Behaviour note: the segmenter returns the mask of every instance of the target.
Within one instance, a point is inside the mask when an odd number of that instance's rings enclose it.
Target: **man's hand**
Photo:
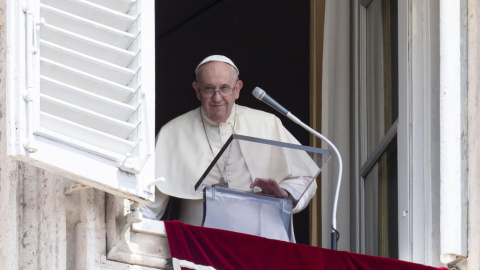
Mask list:
[[[263,178],[256,178],[254,182],[250,185],[250,188],[258,187],[262,189],[262,191],[257,193],[260,194],[271,195],[278,198],[282,198],[287,199],[290,195],[286,190],[282,189],[276,181],[272,178],[267,179]]]

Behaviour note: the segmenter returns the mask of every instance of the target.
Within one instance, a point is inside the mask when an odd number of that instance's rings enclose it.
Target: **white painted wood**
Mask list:
[[[464,45],[466,44],[466,24],[463,16],[466,12],[465,1],[458,1],[440,0],[440,120],[442,124],[440,128],[440,178],[441,182],[440,191],[441,200],[440,205],[440,212],[441,254],[467,255],[466,198],[466,157],[465,152],[466,146],[465,142],[466,134],[465,120],[466,84],[467,76],[465,72],[466,68],[466,53]]]
[[[438,91],[439,80],[438,11],[438,3],[430,1],[413,1],[411,5],[410,22],[411,27],[410,38],[411,42],[409,63],[410,73],[408,79],[411,84],[411,91],[407,93],[408,97],[409,109],[407,115],[402,115],[402,120],[408,123],[408,134],[410,146],[408,150],[408,158],[411,162],[408,169],[411,178],[410,187],[411,196],[410,201],[411,208],[407,214],[411,217],[410,230],[412,239],[411,246],[411,261],[423,264],[440,266],[438,262],[439,252],[439,229],[438,225],[439,205],[439,187],[438,183],[439,173],[438,151],[439,147],[439,117],[438,113],[439,99]]]
[[[85,18],[92,21],[124,31],[128,30],[135,20],[136,18],[121,12],[106,8],[102,6],[89,1],[83,0],[41,0],[42,3],[65,11]]]
[[[24,101],[22,96],[22,92],[25,88],[25,31],[25,18],[22,9],[21,2],[15,1],[7,6],[5,0],[2,4],[3,11],[2,16],[2,24],[8,27],[2,28],[4,34],[0,36],[0,40],[3,42],[0,47],[5,48],[2,56],[6,59],[0,59],[5,77],[0,82],[5,90],[4,104],[10,104],[5,106],[6,124],[6,134],[8,134],[6,144],[7,148],[6,150],[8,155],[14,155],[25,152],[23,145],[23,139],[26,135],[25,114],[20,114],[17,112],[26,110]]]
[[[139,69],[140,60],[134,59],[138,54],[102,45],[104,48],[119,51],[130,56],[121,66],[105,65],[107,69],[128,73],[128,81],[115,82],[110,79],[98,78],[70,67],[66,63],[55,65],[56,70],[44,70],[45,75],[56,75],[60,72],[59,80],[53,80],[47,76],[43,76],[42,84],[51,88],[42,89],[42,100],[49,102],[50,107],[44,104],[43,109],[51,109],[58,115],[54,117],[44,112],[40,113],[40,104],[37,100],[34,107],[35,117],[29,119],[26,115],[27,110],[23,96],[25,87],[25,35],[24,28],[25,17],[19,4],[15,13],[10,13],[18,22],[9,25],[19,25],[20,29],[16,28],[9,32],[12,37],[10,47],[20,50],[8,50],[13,54],[6,59],[13,62],[8,66],[8,74],[12,75],[7,92],[10,98],[8,108],[12,109],[8,115],[11,130],[9,137],[9,154],[34,165],[71,178],[84,184],[134,200],[144,204],[153,200],[153,190],[145,187],[144,182],[150,182],[154,177],[153,155],[149,151],[154,146],[154,135],[148,135],[154,126],[154,106],[145,106],[154,102],[154,81],[144,83],[150,87],[141,93],[137,93],[135,88],[144,81],[140,80],[142,70],[147,70],[154,75],[154,48],[154,43],[145,45],[146,51],[151,55],[142,62],[146,64],[143,69]],[[31,124],[34,128],[36,144],[40,146],[40,155],[33,155],[24,149],[24,140],[27,135],[26,123]],[[124,139],[118,137],[118,130],[110,129],[114,136],[86,127],[82,127],[78,124],[86,120],[91,127],[105,127],[106,121],[123,129],[120,134]],[[77,116],[68,113],[64,108],[73,111],[79,108],[69,105],[70,101],[77,106],[86,105],[80,110],[80,122],[73,122],[60,118],[65,116],[72,121]],[[92,94],[79,88],[89,79],[98,82]],[[85,80],[68,87],[68,76],[80,76]],[[124,163],[126,159],[136,174],[126,173],[118,168],[129,169]],[[83,58],[100,66],[106,63],[90,57]],[[154,21],[153,8],[147,10],[151,15],[142,18]],[[42,35],[44,47],[48,40],[48,35]],[[44,67],[54,62],[44,58]],[[34,13],[33,22],[38,20],[38,9]],[[41,86],[38,74],[34,78],[38,83],[35,87]],[[136,40],[134,47],[136,51],[141,48]],[[109,117],[116,112],[122,112],[115,118]],[[143,77],[149,80],[154,80],[153,75]],[[48,30],[50,26],[46,25],[39,31]],[[34,65],[34,70],[40,68],[39,62]],[[101,74],[100,70],[93,70],[97,76]],[[144,33],[155,35],[146,28]],[[64,100],[58,101],[61,96],[68,96]],[[119,99],[123,102],[109,99],[109,95],[115,99]],[[110,93],[100,90],[106,87]],[[112,108],[112,112],[101,112]],[[43,118],[43,128],[40,119],[41,114]],[[60,93],[68,88],[67,93]],[[103,107],[93,109],[96,105]],[[38,90],[33,92],[39,96]],[[129,65],[135,68],[129,70]],[[88,49],[95,50],[95,46]],[[147,117],[148,121],[141,121]],[[90,121],[86,116],[92,117]],[[34,32],[37,37],[39,32]],[[46,52],[43,56],[50,55]],[[52,128],[47,131],[47,126]],[[67,50],[69,54],[72,48]],[[149,4],[153,7],[153,2]]]
[[[120,161],[124,158],[126,153],[130,153],[138,143],[133,142],[104,133],[94,129],[88,128],[52,115],[41,112],[41,116],[42,126],[35,134],[49,138],[84,150],[93,152],[116,161]]]
[[[136,111],[137,107],[113,100],[63,83],[46,77],[41,76],[41,83],[40,85],[41,93],[52,98],[58,99],[73,105],[80,106],[87,110],[122,121],[128,121]]]
[[[41,40],[40,43],[40,49],[42,53],[42,57],[78,70],[92,74],[101,74],[103,78],[123,85],[127,85],[132,81],[138,70],[134,69],[131,69],[120,66],[77,52],[47,41]]]
[[[399,229],[399,251],[400,259],[421,263],[438,264],[438,237],[438,228],[434,222],[438,215],[438,188],[435,184],[438,178],[438,165],[436,161],[438,146],[438,96],[436,92],[438,88],[438,56],[438,43],[434,41],[438,36],[437,20],[438,4],[427,1],[399,2],[399,48],[399,127],[398,131],[399,189],[399,203],[398,207]]]
[[[34,140],[33,135],[34,130],[38,127],[38,115],[35,113],[38,109],[38,78],[37,74],[39,53],[38,55],[38,27],[40,23],[38,16],[38,1],[29,0],[24,2],[23,11],[25,15],[25,63],[21,63],[25,65],[25,90],[22,89],[22,95],[25,102],[26,110],[26,133],[23,142],[24,148],[31,153],[37,151]]]
[[[136,2],[136,0],[89,0],[89,1],[105,7],[111,9],[124,13],[129,13],[129,12],[132,7]]]
[[[155,82],[155,22],[155,1],[151,0],[143,0],[135,5],[142,11],[141,19],[142,33],[142,37],[138,45],[143,57],[138,61],[141,66],[138,78],[141,82],[135,102],[140,105],[137,111],[139,119],[143,119],[137,129],[137,137],[140,142],[137,148],[137,154],[144,163],[147,158],[147,163],[142,165],[145,170],[155,172],[155,162],[154,158],[155,140],[156,135],[155,132],[155,91],[156,87]],[[144,183],[152,182],[155,178],[152,174],[145,178]],[[150,189],[152,193],[155,189]],[[148,187],[143,187],[148,190]]]
[[[40,14],[45,20],[47,24],[61,28],[67,31],[74,32],[79,35],[83,36],[118,47],[126,50],[135,39],[136,34],[118,30],[86,19],[46,5],[40,5]]]
[[[410,124],[411,110],[411,104],[410,100],[412,90],[411,81],[411,49],[411,19],[411,1],[398,1],[398,56],[399,118],[397,143],[398,145],[398,191],[399,197],[398,203],[399,259],[409,261],[413,258],[411,245],[412,241],[412,233],[411,228],[412,218],[411,214],[412,210],[411,201],[411,166],[412,162],[410,153],[411,145],[411,128]]]
[[[137,89],[122,85],[102,78],[95,75],[102,75],[100,74],[92,75],[43,58],[41,60],[41,76],[47,77],[84,90],[121,102],[128,102]]]
[[[424,156],[429,147],[423,144],[424,134],[427,131],[424,117],[424,109],[427,104],[425,98],[428,92],[425,86],[429,84],[428,77],[428,70],[425,70],[425,65],[424,58],[427,53],[423,51],[424,46],[428,48],[427,40],[424,39],[426,34],[424,24],[428,20],[424,15],[424,7],[422,1],[412,2],[411,25],[412,29],[411,46],[411,74],[410,78],[411,84],[411,92],[408,93],[410,106],[409,119],[404,119],[409,122],[410,130],[409,136],[411,148],[408,149],[412,162],[409,169],[411,178],[410,187],[412,197],[411,202],[412,208],[408,211],[411,217],[412,249],[412,256],[411,261],[420,263],[424,263],[426,250],[425,247],[425,213],[426,215],[425,185],[429,180],[428,176],[424,170],[426,169]]]
[[[32,78],[32,95],[25,95],[25,62],[26,34],[14,29],[21,34],[12,39],[12,46],[24,49],[10,58],[13,62],[9,67],[9,74],[15,74],[12,80],[12,87],[7,90],[11,103],[6,107],[13,108],[8,118],[11,125],[9,154],[20,160],[67,176],[86,185],[137,201],[144,204],[154,199],[153,189],[145,185],[154,179],[154,142],[155,80],[154,13],[153,0],[142,0],[142,4],[135,2],[124,16],[119,17],[138,19],[129,24],[128,33],[137,38],[126,50],[80,35],[76,32],[75,23],[79,24],[79,30],[98,25],[75,17],[71,20],[61,19],[53,23],[68,25],[69,31],[47,24],[42,27],[33,27],[34,61],[28,68],[36,72]],[[85,1],[41,1],[45,11],[61,17],[68,16],[68,12],[57,11],[45,6],[52,4],[57,8],[73,3],[84,6],[75,15],[81,17],[86,7],[116,16],[116,12]],[[40,8],[32,4],[33,11],[29,21],[35,23],[39,21]],[[27,137],[33,138],[34,146],[25,143]],[[26,100],[32,100],[33,106],[28,110]],[[141,39],[136,33],[147,36]],[[34,151],[30,154],[25,145]],[[146,12],[141,16],[136,16],[142,11]],[[19,20],[26,21],[25,16]],[[27,112],[33,115],[28,117]]]
[[[101,60],[110,62],[114,64],[126,67],[132,62],[138,51],[133,52],[95,40],[95,39],[85,37],[52,25],[46,24],[41,28],[41,32],[40,36],[41,40],[45,40],[59,45],[66,48],[97,58]]]
[[[81,125],[124,139],[128,139],[139,123],[130,123],[118,120],[87,110],[83,107],[75,106],[54,98],[41,94],[40,98],[41,100],[40,105],[43,113],[50,114]],[[60,128],[55,129],[58,133],[62,133]]]
[[[423,89],[419,91],[414,89],[415,95],[421,93],[422,97],[416,97],[417,101],[413,104],[418,112],[412,120],[417,129],[414,150],[415,161],[413,162],[414,168],[414,195],[413,207],[420,213],[414,213],[418,221],[414,222],[413,227],[414,232],[413,261],[433,266],[442,266],[438,259],[440,255],[440,229],[439,225],[440,205],[440,166],[439,157],[440,139],[439,94],[440,77],[439,68],[440,64],[439,49],[439,28],[438,24],[439,18],[439,1],[423,1],[415,3],[422,12],[419,21],[418,29],[422,42],[415,46],[422,53],[413,59],[421,62],[421,72],[413,71],[415,85],[415,89]],[[420,122],[424,126],[419,126]]]
[[[149,175],[154,174],[153,166],[145,166],[139,174],[135,175],[121,171],[118,167],[118,162],[102,157],[97,153],[91,153],[41,136],[35,136],[40,150],[26,157],[18,157],[18,159],[36,166],[64,176],[92,187],[103,190],[112,194],[130,199],[144,204],[148,203],[154,199],[153,190],[144,190],[144,184]]]

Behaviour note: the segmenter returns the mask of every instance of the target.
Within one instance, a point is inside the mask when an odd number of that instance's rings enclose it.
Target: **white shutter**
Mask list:
[[[25,113],[25,117],[19,116],[14,121],[23,126],[17,134],[15,151],[8,151],[26,161],[57,170],[82,183],[139,201],[153,200],[153,187],[145,186],[154,180],[154,86],[154,0],[30,0],[25,15],[26,41],[25,50],[26,98],[20,100],[19,113]],[[30,31],[28,25],[34,25]],[[24,150],[18,145],[25,145]]]

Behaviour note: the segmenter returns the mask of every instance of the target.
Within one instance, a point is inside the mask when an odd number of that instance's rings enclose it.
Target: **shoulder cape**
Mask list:
[[[202,124],[200,110],[197,108],[174,119],[163,126],[158,135],[156,146],[156,178],[165,177],[165,182],[156,186],[160,191],[168,195],[186,199],[202,199],[202,194],[195,192],[194,187],[211,162],[213,161],[214,157],[209,148]],[[235,105],[237,110],[235,129],[234,133],[249,136],[265,139],[297,144],[300,143],[283,126],[280,120],[275,115],[243,106]]]

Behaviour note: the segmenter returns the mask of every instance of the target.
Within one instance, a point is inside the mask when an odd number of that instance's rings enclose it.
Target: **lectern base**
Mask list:
[[[272,197],[252,193],[242,192],[220,187],[205,186],[204,191],[204,214],[202,226],[249,234],[274,239],[293,242],[293,237],[291,228],[292,202],[291,200]]]

